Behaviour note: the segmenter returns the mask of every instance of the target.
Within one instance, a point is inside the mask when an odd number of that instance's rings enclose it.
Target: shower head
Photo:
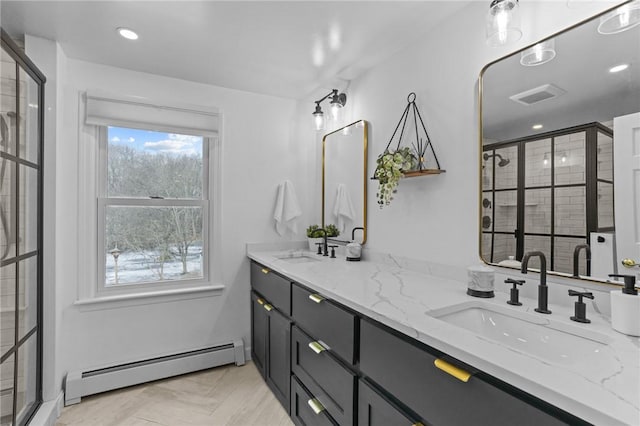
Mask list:
[[[503,158],[500,154],[495,153],[493,154],[484,153],[482,158],[486,161],[490,159],[489,158],[493,157],[497,157],[499,160],[497,164],[498,167],[503,167],[509,164],[511,160],[507,158]]]

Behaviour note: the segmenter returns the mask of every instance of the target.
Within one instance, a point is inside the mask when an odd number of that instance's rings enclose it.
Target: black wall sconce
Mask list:
[[[323,101],[330,98],[330,109],[333,120],[336,121],[340,118],[340,114],[342,107],[346,104],[347,98],[346,93],[339,93],[337,89],[333,89],[331,92],[319,100],[315,101],[316,105],[313,113],[315,128],[317,131],[324,130],[326,121],[320,105]]]

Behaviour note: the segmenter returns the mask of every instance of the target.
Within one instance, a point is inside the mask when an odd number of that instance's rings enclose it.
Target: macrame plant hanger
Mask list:
[[[400,148],[409,116],[412,113],[414,120],[414,124],[416,136],[416,142],[411,144],[415,152],[418,163],[418,170],[406,171],[404,176],[416,176],[426,174],[437,174],[445,172],[441,167],[420,113],[415,103],[416,97],[416,93],[412,92],[407,96],[407,104],[386,148],[384,152],[388,152],[399,129],[400,132],[396,148],[396,152]],[[427,169],[425,166],[425,156],[427,149],[430,149],[437,166],[437,169]],[[418,124],[419,119],[425,138],[420,140]]]

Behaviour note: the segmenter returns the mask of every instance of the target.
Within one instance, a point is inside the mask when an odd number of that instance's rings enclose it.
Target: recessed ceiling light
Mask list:
[[[541,124],[536,124],[532,126],[532,129],[537,130],[539,130],[543,128],[543,125]]]
[[[137,40],[138,38],[138,34],[132,30],[124,27],[119,27],[117,30],[120,36],[130,40]]]
[[[620,64],[609,69],[610,74],[611,73],[616,73],[625,70],[629,67],[629,64]]]

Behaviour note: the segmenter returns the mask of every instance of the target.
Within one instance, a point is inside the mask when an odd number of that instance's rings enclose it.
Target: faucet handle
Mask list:
[[[330,245],[327,247],[331,248],[331,254],[330,258],[336,258],[335,253],[335,248],[339,247],[337,246],[339,245]]]
[[[318,255],[322,255],[322,248],[324,244],[324,242],[318,242],[317,244],[316,242],[317,248],[318,246],[317,253]]]
[[[510,291],[510,300],[507,301],[507,305],[508,304],[516,306],[521,306],[522,304],[519,300],[519,289],[516,287],[519,285],[523,285],[525,282],[525,280],[516,280],[511,278],[507,278],[504,282],[509,284],[513,284],[513,288]]]
[[[583,297],[590,299],[594,299],[593,293],[589,292],[580,292],[569,289],[567,293],[571,296],[578,296],[578,301],[574,302],[575,310],[574,316],[569,317],[571,320],[582,323],[590,323],[591,321],[586,318],[586,305],[583,301]]]
[[[582,302],[583,297],[594,300],[594,296],[593,293],[589,292],[580,292],[573,290],[569,289],[571,290],[568,290],[568,295],[571,296],[578,296],[579,300],[579,302]]]
[[[515,286],[519,285],[522,285],[527,281],[523,280],[518,280],[510,278],[508,278],[503,282],[509,284],[513,284],[513,288],[516,289],[517,287]]]

